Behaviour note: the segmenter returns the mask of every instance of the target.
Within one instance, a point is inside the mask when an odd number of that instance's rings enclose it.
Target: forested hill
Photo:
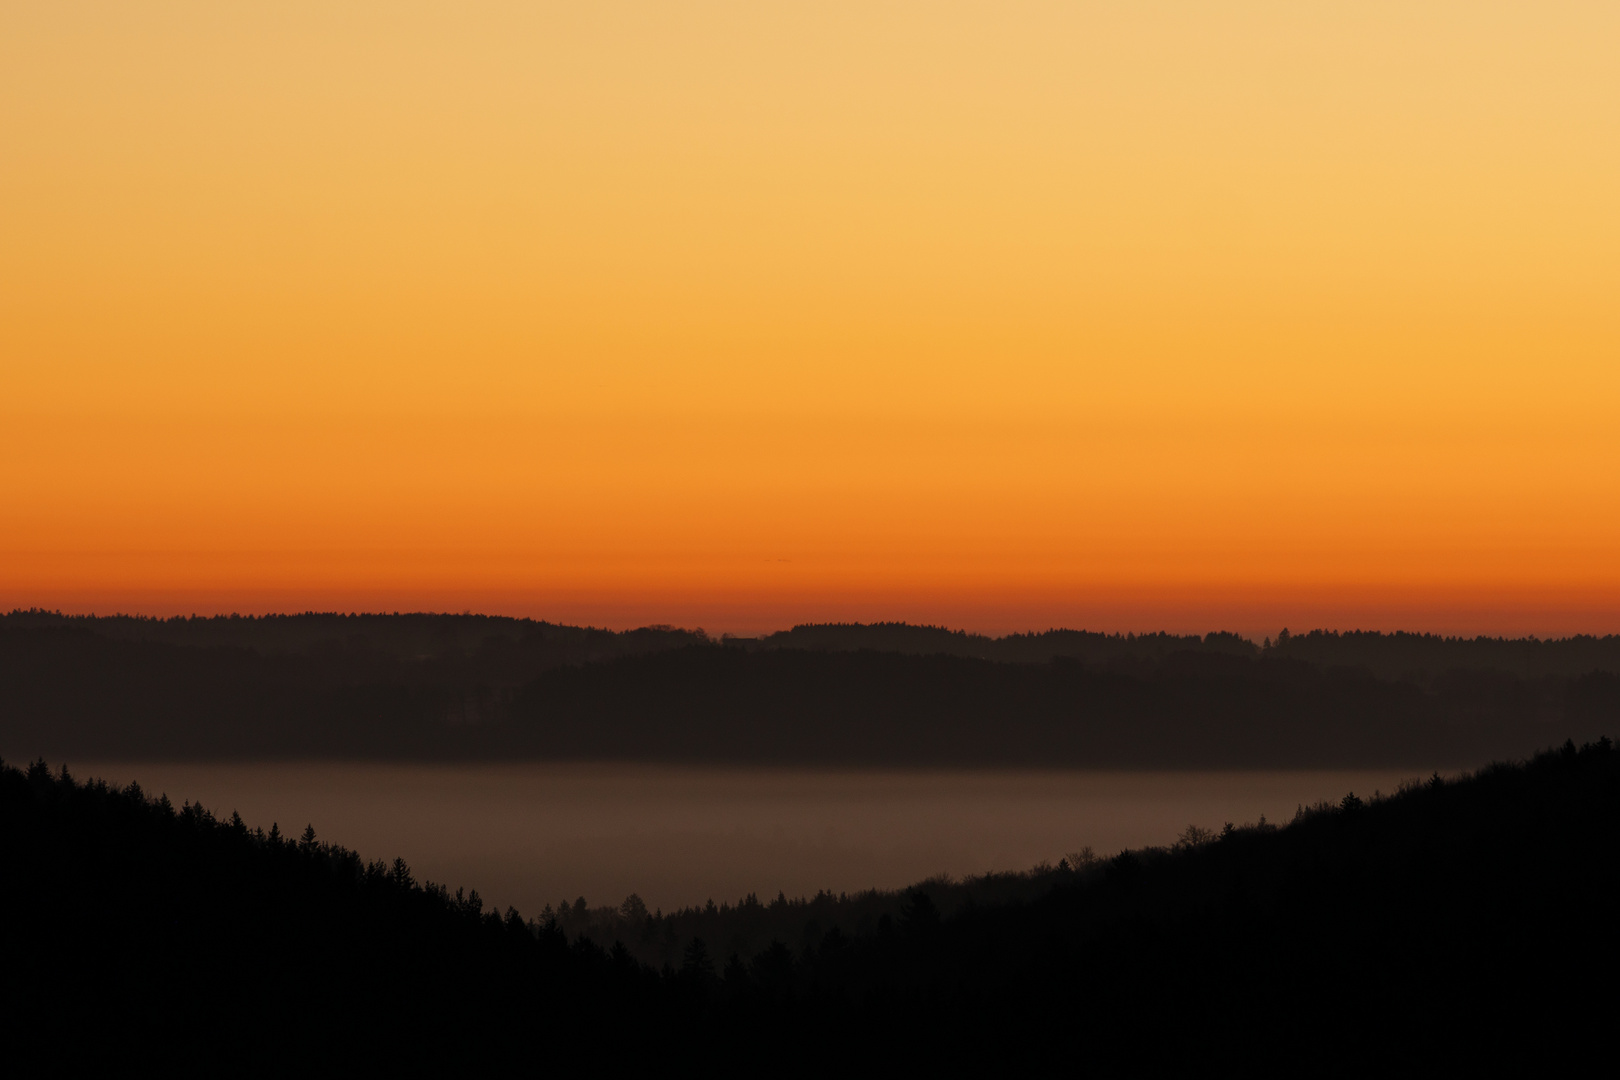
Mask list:
[[[1063,629],[993,636],[905,623],[806,624],[759,638],[712,638],[702,630],[655,626],[620,632],[499,616],[418,613],[368,614],[317,613],[159,618],[131,616],[69,616],[37,609],[0,614],[0,630],[71,630],[98,637],[179,647],[246,650],[261,655],[321,659],[366,678],[397,667],[426,668],[430,678],[445,674],[477,678],[494,685],[517,685],[552,667],[717,643],[750,650],[878,651],[918,655],[948,655],[1004,662],[1039,663],[1062,657],[1093,664],[1159,660],[1183,652],[1296,659],[1331,667],[1363,668],[1381,677],[1432,678],[1456,670],[1490,670],[1526,677],[1573,676],[1599,670],[1620,673],[1620,635],[1555,639],[1441,636],[1435,634],[1314,631],[1255,642],[1230,632],[1125,634]]]
[[[903,625],[801,627],[763,639],[714,641],[698,632],[656,627],[622,633],[478,616],[317,615],[163,620],[78,618],[24,611],[0,619],[0,753],[22,757],[567,759],[828,764],[1189,767],[1457,766],[1524,752],[1560,731],[1590,739],[1620,713],[1620,638],[1472,642],[1416,635],[1310,633],[1254,644],[1236,636],[1108,635],[1060,631],[995,639]]]
[[[398,675],[400,669],[416,670],[429,680],[450,674],[498,683],[515,683],[549,667],[683,647],[711,640],[701,631],[658,626],[620,632],[533,620],[471,614],[395,613],[347,614],[313,612],[256,616],[202,616],[163,618],[131,616],[69,616],[50,611],[18,610],[0,616],[0,631],[53,631],[155,646],[249,652],[256,655],[319,662],[334,674],[345,672],[358,679]]]
[[[185,1074],[270,1075],[311,1069],[436,1069],[529,1066],[547,1038],[563,1037],[563,1055],[586,1030],[604,1034],[602,1018],[629,1008],[667,1015],[673,997],[652,973],[586,944],[573,950],[560,932],[482,907],[479,897],[417,880],[403,860],[363,862],[356,853],[318,841],[312,827],[299,839],[147,795],[136,784],[122,790],[36,765],[25,774],[11,766],[0,770],[0,1005],[12,1037],[6,1055],[29,1075],[83,1073],[87,1066]]]
[[[1115,634],[1059,629],[994,637],[935,627],[896,623],[803,625],[762,638],[735,642],[746,648],[786,648],[834,651],[877,650],[921,655],[942,654],[1005,662],[1038,663],[1061,657],[1096,664],[1159,660],[1173,654],[1192,652],[1301,660],[1329,667],[1361,668],[1382,677],[1428,680],[1457,670],[1496,671],[1525,677],[1572,676],[1599,670],[1620,673],[1620,635],[1574,637],[1558,639],[1479,637],[1468,638],[1419,633],[1342,632],[1315,630],[1301,635],[1282,631],[1278,638],[1256,642],[1229,632],[1212,632],[1201,636],[1164,633]]]
[[[1284,828],[1254,822],[1187,836],[1173,848],[1121,853],[983,883],[925,883],[873,906],[871,898],[628,916],[617,929],[637,947],[675,935],[672,964],[649,967],[618,939],[605,948],[557,920],[481,911],[473,897],[416,882],[403,863],[368,862],[307,832],[300,840],[46,769],[0,769],[0,1004],[15,1036],[7,1057],[23,1069],[79,1072],[90,1066],[236,1073],[322,1067],[542,1072],[602,1066],[806,1075],[863,1067],[1065,1067],[1110,1073],[1221,1068],[1331,1075],[1484,1066],[1561,1071],[1607,1053],[1617,941],[1608,928],[1620,894],[1620,757],[1606,739],[1448,781],[1437,777],[1381,799],[1354,795],[1306,810]],[[741,953],[726,945],[763,929],[774,939]]]

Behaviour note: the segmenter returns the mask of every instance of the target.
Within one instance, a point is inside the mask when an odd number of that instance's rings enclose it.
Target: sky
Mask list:
[[[996,632],[1043,628],[1271,632],[1284,625],[1549,635],[1620,630],[1620,7],[1610,2],[1130,2],[428,3],[8,0],[0,9],[0,606],[159,614],[293,610],[472,610],[618,627],[663,623],[750,634],[808,621],[904,619]]]

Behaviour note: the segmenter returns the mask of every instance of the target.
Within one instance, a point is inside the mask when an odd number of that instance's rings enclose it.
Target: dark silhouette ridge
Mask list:
[[[1202,636],[1161,633],[1111,634],[1063,629],[1011,634],[997,638],[938,627],[893,623],[864,624],[807,624],[757,639],[727,639],[727,643],[747,648],[790,648],[835,651],[871,650],[919,654],[943,654],[1004,662],[1039,663],[1064,657],[1101,665],[1124,660],[1159,660],[1176,653],[1197,652],[1253,657],[1266,656],[1303,660],[1324,666],[1362,668],[1380,677],[1422,680],[1457,670],[1492,670],[1528,678],[1579,675],[1594,671],[1620,672],[1620,635],[1581,635],[1560,639],[1477,637],[1452,637],[1423,633],[1314,630],[1302,635],[1283,630],[1277,639],[1257,643],[1230,632],[1212,632]]]
[[[0,628],[77,630],[112,639],[184,647],[244,650],[266,656],[302,656],[352,668],[358,675],[402,666],[464,665],[481,676],[517,680],[546,667],[680,647],[710,641],[703,631],[651,626],[623,632],[496,616],[423,613],[316,613],[177,617],[111,616],[68,616],[44,610],[19,610],[0,616]]]
[[[316,615],[194,619],[82,618],[25,611],[0,618],[0,752],[82,757],[616,760],[902,766],[1265,767],[1456,766],[1523,752],[1562,730],[1588,740],[1620,709],[1620,637],[1517,641],[1317,632],[1254,645],[1236,636],[1108,635],[1061,631],[994,639],[905,625],[800,627],[767,639],[712,641],[700,633],[657,627],[621,633],[477,616]]]
[[[1258,643],[1228,632],[1185,635],[1162,633],[1129,634],[1057,629],[993,637],[940,627],[897,623],[805,624],[759,638],[722,637],[718,642],[747,650],[786,649],[942,654],[1005,662],[1040,663],[1063,657],[1100,665],[1124,659],[1160,659],[1179,652],[1214,652],[1253,657],[1263,653],[1330,666],[1364,668],[1381,677],[1428,678],[1455,670],[1492,670],[1528,677],[1581,675],[1595,670],[1620,674],[1620,635],[1580,635],[1559,639],[1442,636],[1424,633],[1315,630]],[[19,610],[0,615],[0,629],[78,628],[102,637],[180,646],[238,648],[261,654],[335,658],[364,674],[368,667],[456,665],[496,683],[517,685],[546,668],[717,642],[702,631],[655,626],[620,632],[500,616],[422,613],[316,613],[177,617],[69,616],[45,610]]]
[[[644,1067],[692,1061],[719,1072],[758,1071],[761,1059],[784,1057],[775,1071],[802,1075],[853,1064],[1075,1065],[1111,1072],[1218,1067],[1339,1073],[1489,1065],[1564,1069],[1606,1048],[1616,942],[1608,927],[1620,890],[1620,757],[1606,739],[1452,780],[1417,781],[1392,796],[1347,793],[1340,802],[1302,809],[1291,824],[1189,828],[1178,844],[960,883],[924,882],[900,894],[712,906],[663,916],[626,901],[617,918],[668,941],[669,963],[643,964],[621,937],[605,948],[567,927],[590,911],[582,899],[541,922],[483,912],[474,897],[415,882],[404,863],[366,862],[306,831],[297,842],[206,813],[35,766],[0,769],[0,949],[0,1004],[17,1034],[13,1061],[47,1060],[61,1071],[114,1063],[240,1071],[310,1065],[551,1069],[610,1061]],[[732,946],[753,924],[764,924],[747,951]]]

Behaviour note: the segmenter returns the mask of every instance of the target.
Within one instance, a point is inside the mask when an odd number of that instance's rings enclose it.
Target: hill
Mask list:
[[[370,862],[306,836],[297,843],[131,790],[80,782],[40,765],[0,770],[0,998],[23,1052],[48,1053],[60,1069],[116,1060],[171,1067],[268,1067],[316,1061],[357,1067],[494,1066],[535,1070],[606,1062],[796,1074],[856,1063],[1026,1065],[1038,1060],[1113,1072],[1222,1067],[1338,1073],[1477,1066],[1568,1067],[1579,1055],[1606,1052],[1615,937],[1606,930],[1620,892],[1620,758],[1607,739],[1388,795],[1304,809],[1287,825],[1234,825],[1216,836],[1192,831],[1173,847],[983,880],[924,883],[902,894],[622,917],[660,936],[710,933],[721,942],[748,922],[770,922],[771,941],[722,959],[697,934],[680,941],[681,964],[655,969],[553,916],[542,921],[481,912],[474,897],[411,881],[408,867]]]
[[[0,753],[61,758],[622,760],[853,765],[1119,767],[1455,767],[1523,753],[1558,733],[1593,739],[1620,708],[1615,639],[1497,641],[1315,632],[1255,645],[1235,636],[1107,635],[1063,631],[988,639],[923,626],[803,627],[766,639],[712,641],[701,633],[654,627],[621,633],[477,616],[273,616],[256,619],[91,619],[24,611],[0,620]]]

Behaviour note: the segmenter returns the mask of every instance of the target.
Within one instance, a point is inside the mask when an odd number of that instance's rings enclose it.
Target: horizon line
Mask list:
[[[75,620],[119,619],[158,623],[201,621],[253,621],[300,618],[468,618],[527,623],[616,634],[650,631],[683,633],[720,644],[728,640],[759,641],[805,629],[838,628],[865,629],[891,628],[932,631],[991,641],[1069,633],[1128,639],[1162,637],[1200,640],[1230,636],[1260,649],[1282,641],[1314,636],[1416,637],[1465,642],[1487,641],[1552,643],[1580,640],[1601,640],[1620,636],[1620,632],[1597,633],[1577,632],[1559,636],[1488,634],[1451,634],[1430,630],[1400,629],[1388,630],[1318,626],[1296,632],[1285,626],[1259,640],[1239,631],[1223,629],[1180,632],[1169,630],[1101,630],[1055,625],[996,634],[937,623],[897,620],[808,621],[761,633],[712,633],[700,626],[684,626],[668,623],[650,623],[618,629],[590,624],[559,622],[544,618],[477,611],[391,610],[350,611],[305,609],[301,611],[226,612],[153,615],[127,611],[68,613],[56,608],[13,608],[0,615],[0,620],[31,616]]]

